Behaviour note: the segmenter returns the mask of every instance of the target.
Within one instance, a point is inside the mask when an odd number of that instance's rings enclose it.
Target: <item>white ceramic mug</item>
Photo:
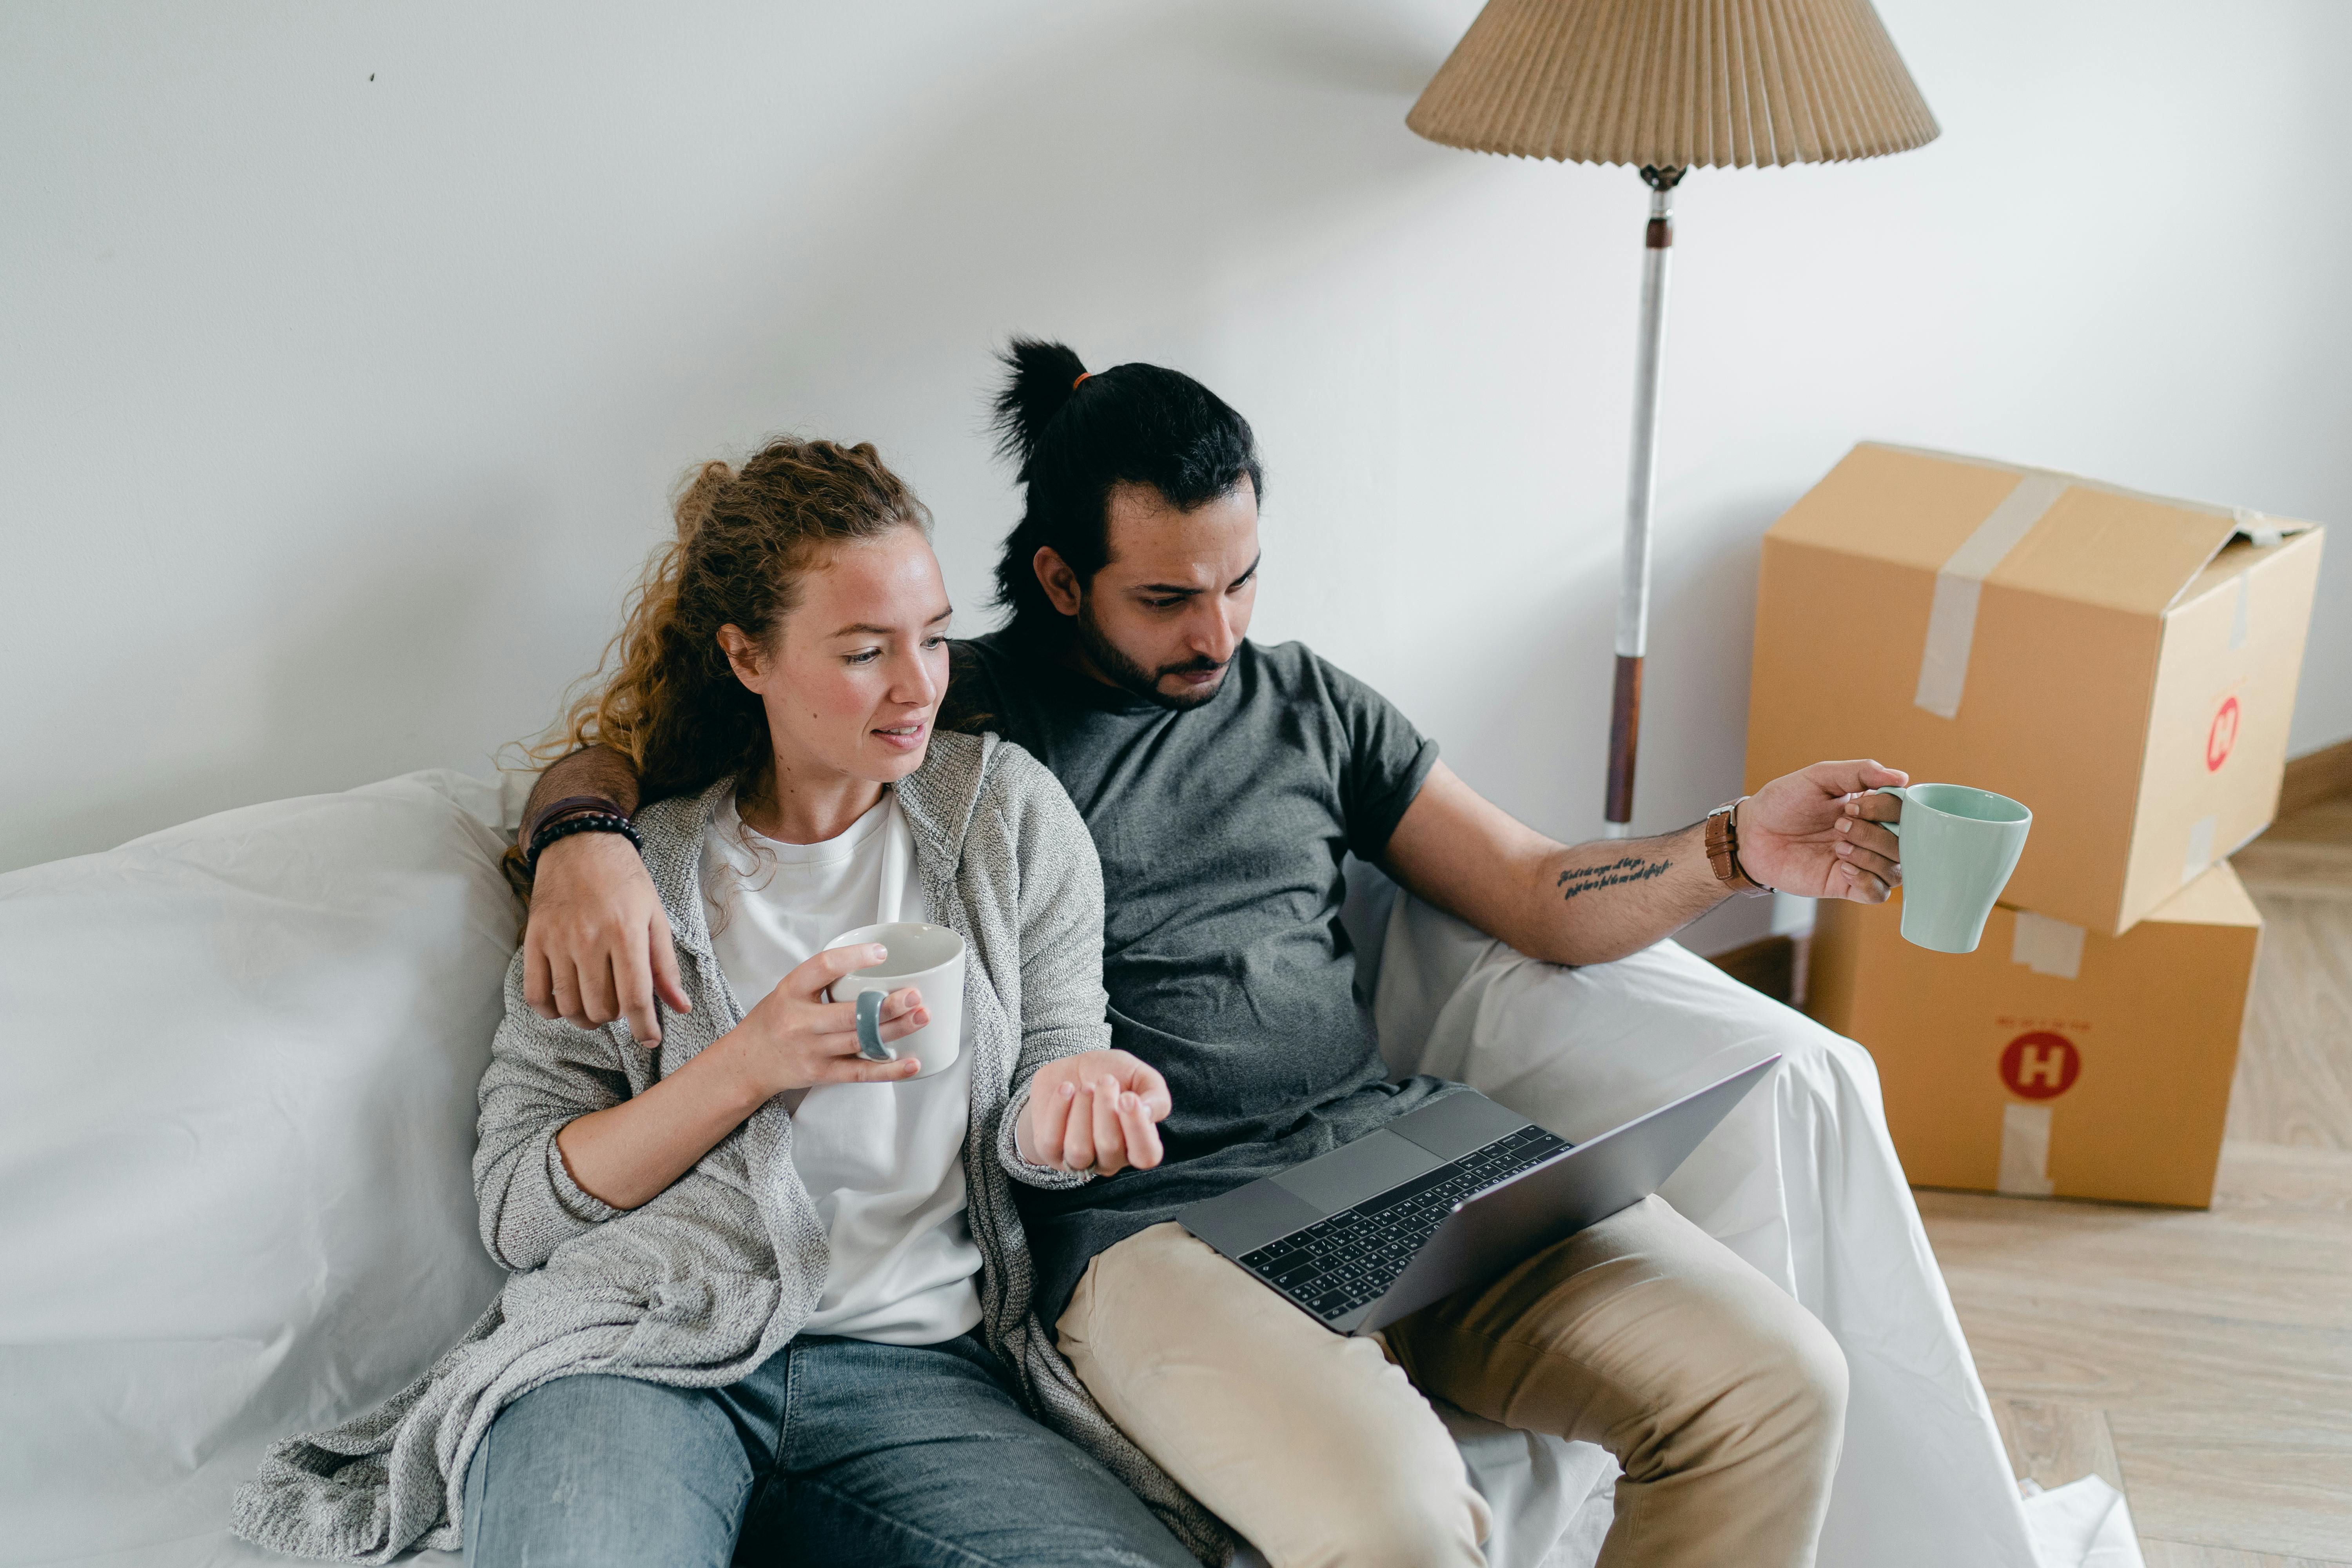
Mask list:
[[[869,943],[882,944],[888,952],[882,963],[851,972],[829,988],[830,1000],[857,1002],[861,1055],[871,1060],[893,1060],[910,1055],[922,1064],[915,1079],[929,1078],[951,1066],[960,1053],[965,945],[959,934],[942,926],[911,922],[885,922],[856,928],[827,942],[826,950]],[[884,1043],[878,1034],[879,1009],[884,996],[909,985],[919,991],[931,1021],[897,1042]]]

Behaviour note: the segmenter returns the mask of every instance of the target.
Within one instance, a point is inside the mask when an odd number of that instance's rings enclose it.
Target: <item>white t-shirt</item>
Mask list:
[[[961,1155],[969,1121],[971,1042],[967,1032],[955,1063],[932,1077],[894,1083],[824,1085],[810,1090],[793,1115],[793,1161],[828,1232],[832,1261],[817,1310],[802,1331],[910,1345],[936,1343],[970,1331],[983,1316],[973,1279],[983,1261],[968,1228]],[[926,902],[913,862],[911,835],[892,793],[832,841],[800,846],[769,839],[742,825],[731,796],[715,812],[703,846],[701,870],[714,951],[730,988],[747,1012],[767,997],[783,977],[842,932],[881,921],[926,921]]]

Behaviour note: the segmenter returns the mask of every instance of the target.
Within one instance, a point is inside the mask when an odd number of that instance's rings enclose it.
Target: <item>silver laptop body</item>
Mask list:
[[[1781,1058],[1776,1055],[1579,1145],[1569,1143],[1473,1090],[1458,1089],[1339,1149],[1178,1213],[1187,1229],[1335,1331],[1367,1334],[1445,1296],[1496,1279],[1525,1258],[1650,1195]]]

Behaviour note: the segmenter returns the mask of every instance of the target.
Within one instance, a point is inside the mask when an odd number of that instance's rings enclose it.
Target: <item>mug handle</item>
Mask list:
[[[1880,786],[1865,793],[1881,793],[1895,795],[1907,805],[1909,800],[1906,786]],[[1900,838],[1899,820],[1889,820],[1875,825]]]
[[[859,1057],[870,1061],[886,1062],[898,1059],[895,1051],[881,1040],[878,1031],[879,1014],[885,996],[884,993],[869,990],[859,993],[856,1000],[856,1032],[860,1043]]]

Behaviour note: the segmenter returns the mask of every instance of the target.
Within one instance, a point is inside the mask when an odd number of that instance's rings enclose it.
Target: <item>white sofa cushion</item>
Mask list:
[[[502,1278],[478,1243],[469,1173],[477,1085],[497,1021],[520,913],[496,867],[515,793],[446,771],[226,813],[95,854],[0,878],[0,1562],[198,1563],[247,1555],[221,1540],[228,1497],[270,1438],[340,1420],[394,1392],[478,1316]]]

